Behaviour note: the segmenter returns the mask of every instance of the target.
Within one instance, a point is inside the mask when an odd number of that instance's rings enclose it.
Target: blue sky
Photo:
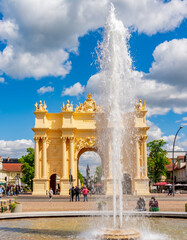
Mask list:
[[[95,50],[98,41],[102,41],[104,24],[111,1],[87,0],[68,1],[64,0],[27,0],[0,0],[1,17],[0,26],[0,92],[1,96],[0,109],[0,154],[4,157],[19,157],[25,153],[26,148],[33,145],[33,133],[31,129],[34,125],[34,104],[40,100],[46,100],[48,112],[60,112],[62,103],[69,99],[75,105],[84,101],[89,90],[97,98],[95,77],[97,77],[98,67],[95,63],[96,57]],[[117,0],[113,2],[116,9],[117,18],[121,19],[131,33],[129,44],[133,65],[137,75],[137,98],[145,99],[148,109],[149,140],[164,138],[168,143],[167,147],[170,151],[174,136],[181,124],[184,126],[179,135],[176,145],[176,150],[187,150],[187,38],[187,2],[178,0],[167,1],[135,0]]]

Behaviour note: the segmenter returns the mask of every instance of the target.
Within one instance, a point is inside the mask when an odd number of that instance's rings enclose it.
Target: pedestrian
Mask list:
[[[50,187],[49,194],[49,201],[52,201],[53,193],[52,187],[51,189]]]
[[[82,191],[84,198],[83,202],[84,200],[84,202],[87,201],[88,201],[87,194],[88,196],[89,191],[86,186],[85,186]]]
[[[170,186],[169,188],[168,195],[172,195],[172,187]]]
[[[78,186],[76,186],[75,191],[75,197],[76,195],[75,201],[80,201],[80,196],[79,198],[80,190]]]
[[[73,202],[75,193],[75,189],[73,185],[72,188],[69,189],[70,201]]]

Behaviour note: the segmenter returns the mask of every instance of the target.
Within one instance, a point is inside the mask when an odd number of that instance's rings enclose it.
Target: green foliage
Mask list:
[[[84,178],[80,171],[78,173],[78,177],[81,183],[82,186],[84,183]]]
[[[28,154],[19,159],[19,162],[24,164],[23,165],[22,168],[21,168],[24,175],[21,180],[25,183],[32,189],[33,184],[34,172],[34,149],[32,148],[28,148],[27,151]]]
[[[101,182],[102,172],[102,166],[98,166],[97,168],[96,166],[96,169],[94,177],[94,182],[96,183],[100,183]]]
[[[163,149],[163,146],[167,143],[162,140],[155,140],[153,141],[148,143],[147,146],[149,151],[148,162],[148,176],[153,183],[159,182],[160,181],[162,176],[166,176],[167,174],[167,170],[165,166],[169,164],[169,161],[167,157],[167,151]]]

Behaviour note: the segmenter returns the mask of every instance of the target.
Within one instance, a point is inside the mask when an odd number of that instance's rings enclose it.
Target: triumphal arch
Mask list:
[[[104,114],[103,111],[92,98],[92,94],[88,94],[84,104],[80,104],[73,111],[73,104],[68,101],[66,104],[63,103],[60,113],[48,113],[46,103],[41,101],[35,104],[35,126],[32,130],[34,131],[35,149],[35,176],[33,182],[33,195],[45,195],[46,193],[52,185],[52,181],[58,176],[58,183],[61,195],[68,195],[70,186],[69,177],[71,172],[74,186],[78,185],[78,167],[79,157],[86,151],[94,151],[98,152],[98,144],[97,123],[96,118],[97,114]],[[147,114],[145,103],[142,104],[141,99],[135,106],[135,110],[133,114],[133,123],[135,131],[135,137],[129,141],[133,147],[128,151],[132,153],[130,158],[124,151],[122,162],[124,176],[130,180],[130,193],[138,195],[148,194],[149,190],[147,174],[147,150],[146,143],[147,139],[146,112]],[[110,150],[109,148],[107,157],[100,151],[99,153],[102,160],[103,178],[104,189],[106,194],[111,195],[112,193],[112,183]]]

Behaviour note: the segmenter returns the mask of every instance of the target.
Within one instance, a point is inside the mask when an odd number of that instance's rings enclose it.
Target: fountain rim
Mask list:
[[[46,211],[41,212],[27,212],[13,213],[9,213],[1,214],[0,216],[0,220],[20,219],[27,218],[46,218],[65,217],[96,217],[105,216],[112,217],[113,215],[113,211]],[[123,211],[123,216],[138,217],[156,217],[175,218],[183,218],[187,219],[187,212],[154,212],[140,211],[142,212],[136,211]]]

